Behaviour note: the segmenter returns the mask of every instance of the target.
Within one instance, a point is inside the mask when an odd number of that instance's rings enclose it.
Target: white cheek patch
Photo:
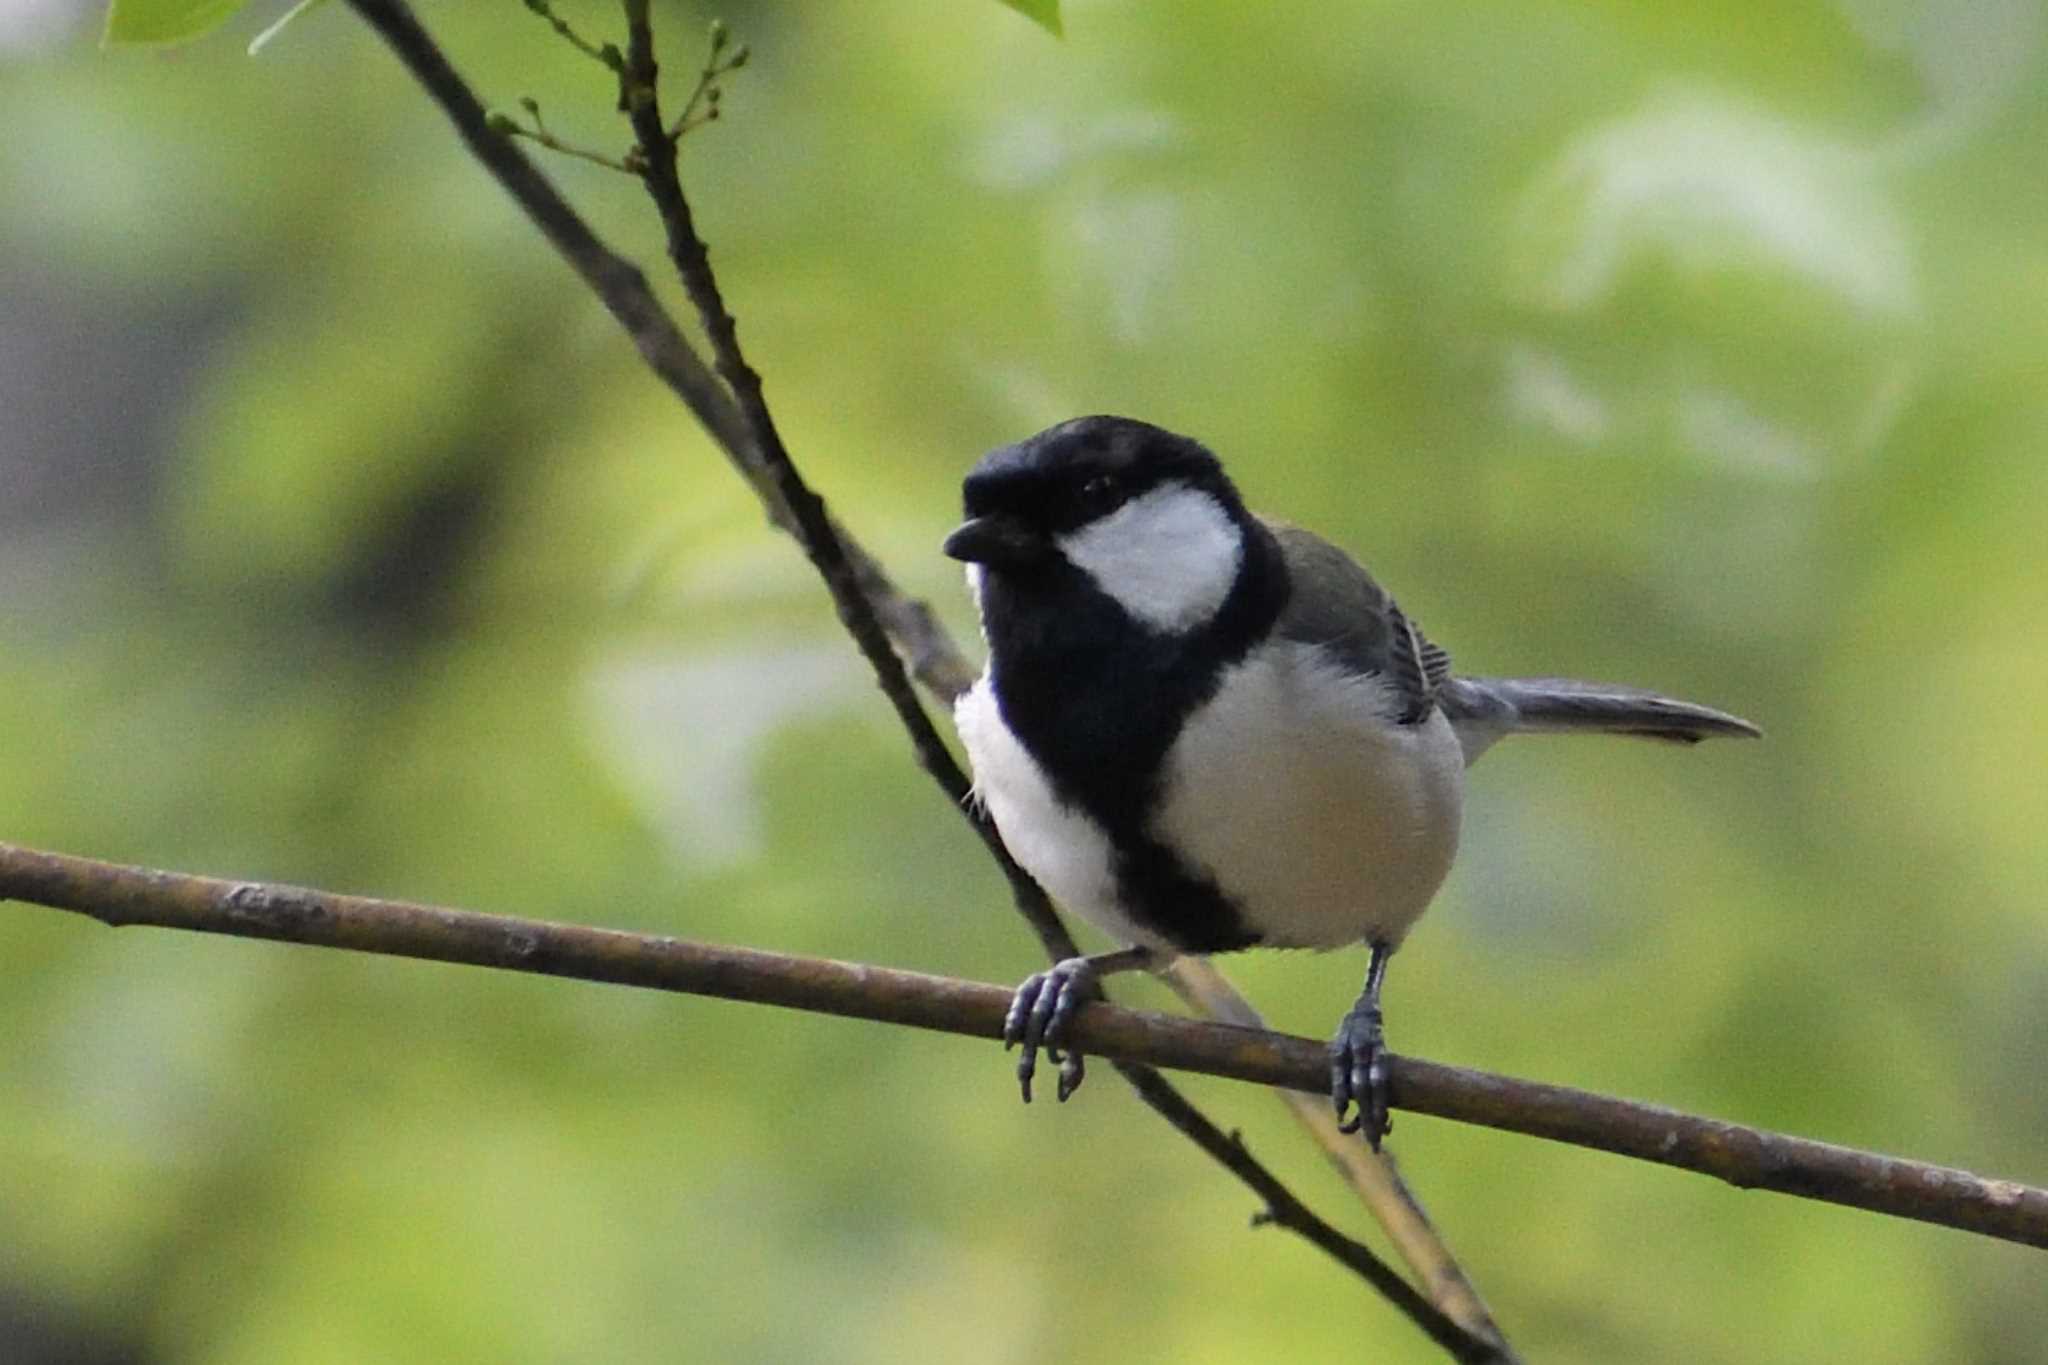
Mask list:
[[[1220,609],[1235,582],[1243,555],[1242,534],[1219,502],[1205,492],[1180,484],[1168,484],[1135,498],[1111,514],[1059,539],[1061,552],[1137,620],[1164,633],[1180,633],[1206,623]]]

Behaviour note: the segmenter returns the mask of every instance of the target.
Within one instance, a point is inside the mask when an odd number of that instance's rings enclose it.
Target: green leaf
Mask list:
[[[247,0],[112,0],[103,39],[105,45],[162,44],[176,43],[198,37],[216,27],[245,4]]]
[[[1058,0],[1000,0],[1004,4],[1035,22],[1056,37],[1063,35],[1058,9]]]

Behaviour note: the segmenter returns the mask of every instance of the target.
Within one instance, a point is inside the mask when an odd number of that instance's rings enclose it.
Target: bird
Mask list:
[[[1351,555],[1307,530],[1250,512],[1216,456],[1200,441],[1130,417],[1079,416],[987,453],[963,479],[964,521],[943,540],[943,553],[963,563],[988,653],[984,671],[956,701],[953,718],[972,771],[970,794],[1014,859],[1056,901],[1118,941],[1116,950],[1061,960],[1017,988],[1003,1026],[1026,1103],[1040,1050],[1059,1067],[1059,1100],[1067,1100],[1086,1072],[1068,1037],[1078,1009],[1115,972],[1162,968],[1178,954],[1214,955],[1257,947],[1370,950],[1363,988],[1329,1043],[1330,1095],[1340,1123],[1378,1150],[1391,1121],[1382,993],[1388,962],[1444,882],[1459,844],[1466,768],[1501,737],[1524,732],[1602,732],[1681,742],[1760,735],[1746,719],[1645,689],[1565,679],[1465,676]]]

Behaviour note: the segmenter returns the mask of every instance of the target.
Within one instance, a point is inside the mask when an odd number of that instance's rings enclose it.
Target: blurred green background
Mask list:
[[[2038,1182],[2047,1181],[2048,822],[2048,101],[2041,7],[2022,0],[1172,6],[1068,0],[1063,42],[987,0],[788,1],[720,10],[755,57],[684,157],[700,221],[793,450],[835,507],[904,580],[971,630],[954,566],[935,552],[974,456],[1068,414],[1124,411],[1205,437],[1263,509],[1313,524],[1356,550],[1469,670],[1573,673],[1663,686],[1752,716],[1769,742],[1705,747],[1518,741],[1477,770],[1461,866],[1391,976],[1395,1048]],[[4,0],[0,42],[0,838],[125,860],[666,932],[1012,982],[1037,960],[986,858],[914,764],[810,574],[623,340],[344,5],[320,7],[252,61],[242,47],[280,5],[174,52],[97,51],[95,5]],[[1253,1201],[1103,1074],[1071,1105],[1022,1108],[994,1047],[814,1016],[408,962],[136,930],[10,905],[0,912],[0,1350],[8,1361],[1440,1360],[1419,1334],[1304,1243],[1245,1226]],[[2040,1252],[1409,1115],[1393,1146],[1510,1335],[1532,1360],[2038,1361],[2048,1334]],[[504,0],[422,11],[488,102],[534,96],[559,135],[619,151],[606,76]],[[1323,1036],[1354,993],[1363,955],[1252,955],[1226,967],[1278,1026]],[[1193,1079],[1196,1098],[1349,1229],[1369,1224],[1267,1096]],[[625,178],[554,157],[548,168],[616,245],[659,268],[659,229]],[[693,66],[711,9],[658,8],[672,79]],[[566,17],[611,37],[615,7],[562,0]]]

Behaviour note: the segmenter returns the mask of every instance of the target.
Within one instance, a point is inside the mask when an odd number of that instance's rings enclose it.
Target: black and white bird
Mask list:
[[[1388,960],[1447,877],[1459,841],[1465,768],[1500,737],[1523,731],[1598,731],[1681,741],[1759,733],[1736,716],[1639,689],[1565,680],[1463,677],[1357,562],[1312,533],[1251,514],[1213,454],[1197,441],[1133,419],[1094,415],[1069,421],[987,454],[964,481],[965,519],[943,546],[966,565],[989,651],[986,671],[956,705],[956,723],[974,770],[974,790],[1014,858],[1058,901],[1129,947],[1061,962],[1020,986],[1005,1024],[1026,1100],[1040,1047],[1059,1063],[1061,1100],[1081,1081],[1081,1057],[1064,1043],[1072,1016],[1103,974],[1251,947],[1370,947],[1364,989],[1331,1042],[1332,1102],[1376,1147],[1389,1122],[1380,993]]]

